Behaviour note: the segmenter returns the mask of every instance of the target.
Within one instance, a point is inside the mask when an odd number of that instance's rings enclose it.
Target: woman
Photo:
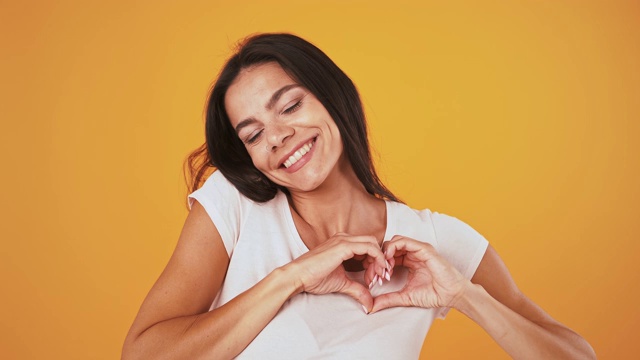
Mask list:
[[[595,358],[594,352],[584,339],[553,319],[518,290],[502,260],[482,236],[458,219],[426,210],[416,211],[401,203],[379,180],[371,161],[362,106],[353,82],[323,53],[309,42],[289,34],[264,34],[249,38],[223,68],[209,99],[206,122],[206,144],[191,155],[190,163],[205,158],[194,170],[194,191],[211,165],[217,168],[200,189],[189,195],[190,212],[171,260],[143,303],[124,344],[123,358],[317,358],[417,358],[429,327],[436,317],[444,317],[450,307],[459,310],[481,326],[511,356],[517,358]]]

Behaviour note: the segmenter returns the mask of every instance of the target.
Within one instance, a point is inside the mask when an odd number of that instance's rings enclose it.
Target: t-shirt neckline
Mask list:
[[[281,198],[280,202],[282,211],[286,220],[289,229],[296,245],[301,252],[301,255],[309,251],[310,251],[302,239],[295,225],[292,213],[285,194],[279,191],[277,196]],[[384,199],[386,210],[386,226],[383,239],[383,243],[387,241],[391,238],[393,221],[392,202]]]

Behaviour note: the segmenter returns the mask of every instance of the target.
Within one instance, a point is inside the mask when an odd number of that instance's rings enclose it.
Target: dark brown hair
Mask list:
[[[201,186],[207,176],[215,167],[245,196],[257,202],[265,202],[274,198],[278,189],[288,193],[287,189],[272,182],[254,166],[248,152],[231,125],[226,112],[224,99],[227,91],[242,69],[252,66],[269,62],[276,62],[298,83],[313,93],[326,109],[339,129],[345,153],[358,178],[368,192],[380,198],[396,201],[400,201],[381,181],[377,175],[372,160],[368,141],[365,117],[359,95],[352,81],[329,57],[311,43],[292,34],[277,33],[273,34],[261,34],[250,37],[240,43],[235,54],[227,61],[213,87],[209,97],[206,112],[205,132],[206,142],[190,154],[185,163],[185,179],[189,171],[189,192],[193,192]]]

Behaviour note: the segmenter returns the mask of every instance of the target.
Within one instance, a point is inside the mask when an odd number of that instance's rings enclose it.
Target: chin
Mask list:
[[[308,192],[313,191],[320,187],[324,181],[326,177],[320,176],[305,176],[305,179],[300,179],[296,180],[290,179],[282,179],[274,178],[270,177],[271,181],[277,184],[286,188],[290,191],[299,192]]]
[[[300,184],[301,185],[295,187],[295,191],[308,192],[310,192],[315,190],[323,183],[321,182],[312,182],[314,183],[310,183]]]
[[[323,182],[299,182],[295,183],[277,183],[280,185],[286,188],[291,192],[309,192],[313,191],[319,187],[322,183]]]

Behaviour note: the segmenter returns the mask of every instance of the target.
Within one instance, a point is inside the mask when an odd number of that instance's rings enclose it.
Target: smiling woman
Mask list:
[[[173,257],[143,303],[125,341],[122,358],[346,358],[417,358],[427,332],[436,317],[443,317],[453,308],[463,313],[483,328],[510,356],[517,358],[594,358],[593,350],[584,339],[552,318],[519,291],[501,259],[483,236],[460,220],[426,209],[417,211],[400,202],[379,179],[372,164],[361,102],[353,83],[322,51],[303,39],[289,34],[263,34],[247,39],[225,65],[211,93],[207,109],[206,144],[190,156],[193,182],[189,202],[191,208]],[[218,169],[204,181],[204,176],[211,167]]]
[[[285,188],[290,192],[313,190],[325,183],[325,179],[333,172],[341,168],[348,168],[344,164],[337,166],[339,161],[343,163],[349,160],[342,156],[343,150],[340,132],[326,109],[310,91],[299,85],[277,63],[270,62],[263,64],[258,64],[242,70],[228,90],[225,99],[225,106],[231,124],[245,145],[255,167],[271,181]]]

